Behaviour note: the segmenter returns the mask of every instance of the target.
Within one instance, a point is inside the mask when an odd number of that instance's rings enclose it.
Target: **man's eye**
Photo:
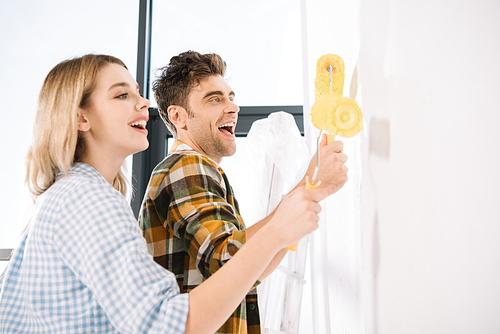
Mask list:
[[[216,97],[211,100],[214,102],[218,102],[221,100],[217,97]]]

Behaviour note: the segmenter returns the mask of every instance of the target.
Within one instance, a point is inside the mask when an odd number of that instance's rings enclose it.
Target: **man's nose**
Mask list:
[[[238,105],[231,101],[229,101],[229,104],[227,108],[226,107],[226,112],[229,113],[239,113],[240,109]]]

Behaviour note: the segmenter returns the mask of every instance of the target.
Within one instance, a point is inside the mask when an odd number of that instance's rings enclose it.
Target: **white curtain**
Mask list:
[[[252,198],[252,207],[244,219],[250,224],[269,215],[277,206],[282,199],[299,181],[303,176],[310,160],[309,152],[297,127],[293,116],[284,112],[276,112],[270,114],[267,118],[254,122],[247,136],[247,149],[245,157],[248,179],[254,180],[251,187],[247,188],[247,197]],[[299,244],[297,251],[288,253],[279,266],[269,277],[264,280],[258,288],[262,329],[263,333],[287,333],[294,334],[298,332],[300,310],[304,279],[307,249],[307,239],[303,239]]]

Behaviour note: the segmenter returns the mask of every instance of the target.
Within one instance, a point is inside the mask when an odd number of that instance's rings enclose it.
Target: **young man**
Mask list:
[[[222,266],[261,228],[268,222],[272,215],[246,229],[230,184],[224,172],[219,166],[223,157],[233,155],[236,149],[234,132],[240,108],[234,103],[235,94],[224,79],[226,64],[217,54],[205,54],[189,51],[172,58],[153,87],[161,117],[177,141],[168,155],[154,170],[147,189],[139,219],[149,250],[156,262],[175,274],[181,292],[189,292],[213,274]],[[322,180],[322,187],[326,187],[328,196],[340,189],[347,180],[346,155],[342,153],[342,142],[336,142],[329,145],[323,145],[321,154],[322,158],[318,179]],[[256,289],[252,289],[225,324],[219,329],[218,333],[260,333],[260,325]],[[286,253],[284,249],[277,254],[259,279],[265,278],[276,268]],[[312,158],[307,174],[311,178],[316,164]],[[297,187],[305,187],[305,178]]]

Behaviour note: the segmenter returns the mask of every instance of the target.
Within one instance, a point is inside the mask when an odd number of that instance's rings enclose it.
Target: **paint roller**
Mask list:
[[[306,189],[313,189],[318,187],[321,183],[321,181],[316,182],[319,167],[320,155],[320,144],[322,133],[327,133],[327,145],[334,141],[336,135],[343,137],[352,137],[361,131],[362,127],[362,114],[360,108],[354,100],[342,96],[345,76],[345,68],[344,63],[340,56],[333,54],[326,54],[319,58],[317,62],[315,85],[315,102],[311,109],[311,120],[313,125],[320,130],[317,143],[316,166],[311,183],[306,175]],[[296,251],[297,242],[285,249]]]
[[[323,133],[327,133],[327,145],[334,141],[336,135],[347,138],[355,135],[361,131],[362,127],[362,114],[360,108],[354,100],[342,96],[345,76],[345,68],[344,63],[340,56],[333,54],[326,54],[318,59],[316,71],[315,90],[315,102],[311,109],[311,120],[313,125],[321,131],[318,138],[317,153],[317,163],[314,175],[311,183],[305,187],[317,187],[320,183],[315,183],[319,166],[319,144]]]

